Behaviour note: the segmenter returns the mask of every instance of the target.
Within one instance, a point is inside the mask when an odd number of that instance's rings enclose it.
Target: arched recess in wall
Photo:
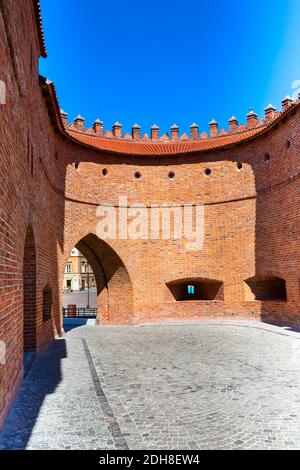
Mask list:
[[[171,281],[166,284],[171,293],[176,301],[202,300],[209,301],[215,300],[224,301],[224,293],[223,282],[214,279],[200,278],[186,278]]]
[[[254,276],[244,281],[245,293],[245,301],[279,301],[286,301],[287,299],[286,283],[284,279],[274,276]]]
[[[129,322],[133,314],[133,295],[131,279],[127,270],[123,262],[116,252],[105,242],[93,234],[89,234],[80,240],[75,246],[86,259],[91,267],[95,278],[97,293],[97,299],[98,313],[97,318],[99,323],[125,324]]]
[[[31,224],[29,224],[26,231],[23,262],[23,306],[24,304],[23,313],[23,336],[24,344],[23,348],[25,352],[35,351],[37,346],[36,341],[36,325],[37,321],[36,316],[36,254],[35,241],[33,229]]]

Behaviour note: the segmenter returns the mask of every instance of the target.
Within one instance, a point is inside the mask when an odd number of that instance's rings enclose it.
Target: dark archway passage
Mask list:
[[[83,238],[76,244],[76,248],[85,256],[93,271],[95,278],[97,290],[97,298],[98,312],[97,319],[98,323],[126,324],[130,322],[133,314],[133,296],[131,280],[128,272],[123,262],[116,252],[105,242],[92,233]]]
[[[36,351],[36,273],[36,255],[35,240],[32,226],[30,224],[27,228],[25,240],[23,264],[23,299],[24,303],[23,318],[23,337],[24,345],[23,347],[24,353],[29,352]]]

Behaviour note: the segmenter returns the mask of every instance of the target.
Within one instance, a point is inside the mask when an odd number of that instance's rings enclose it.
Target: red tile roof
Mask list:
[[[285,110],[277,113],[274,119],[269,122],[259,121],[257,127],[249,129],[245,126],[240,126],[239,131],[231,134],[220,134],[216,137],[208,137],[204,132],[198,140],[169,140],[168,136],[159,137],[159,141],[145,140],[127,140],[127,138],[115,138],[111,132],[107,131],[104,136],[98,136],[85,132],[79,132],[73,124],[65,129],[60,113],[55,88],[53,83],[40,76],[40,81],[46,100],[50,116],[53,124],[64,136],[77,143],[99,151],[115,154],[119,154],[137,156],[155,156],[178,155],[193,153],[198,153],[216,150],[232,145],[239,144],[254,139],[270,130],[288,115],[300,108],[300,100],[294,102]]]
[[[244,132],[211,138],[195,140],[159,141],[142,140],[138,141],[129,141],[129,140],[101,137],[79,132],[72,129],[66,129],[67,133],[80,143],[86,144],[98,150],[130,155],[164,155],[185,154],[193,152],[197,152],[211,150],[215,149],[246,140],[260,133],[267,126],[265,125]]]

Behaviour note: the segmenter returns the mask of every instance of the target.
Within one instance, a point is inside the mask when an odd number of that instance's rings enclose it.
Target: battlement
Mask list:
[[[266,107],[264,119],[259,118],[252,107],[246,117],[246,124],[239,124],[237,118],[233,116],[228,120],[228,129],[219,129],[219,123],[214,119],[209,122],[209,133],[199,131],[199,126],[195,123],[191,124],[189,135],[185,133],[180,134],[180,130],[178,124],[173,124],[170,128],[170,132],[160,135],[158,124],[153,124],[150,129],[150,133],[141,134],[141,127],[138,123],[133,125],[130,133],[123,134],[123,127],[121,123],[117,121],[114,123],[111,130],[104,130],[104,122],[97,118],[90,129],[85,127],[85,118],[79,115],[69,125],[67,120],[68,116],[65,111],[60,110],[61,116],[65,129],[73,133],[82,133],[88,136],[98,137],[108,139],[117,139],[127,141],[135,141],[146,142],[153,141],[157,142],[176,141],[190,141],[210,139],[232,135],[237,135],[242,134],[251,130],[262,128],[270,123],[296,103],[290,96],[286,96],[282,101],[282,111],[277,111],[275,107],[271,104]]]

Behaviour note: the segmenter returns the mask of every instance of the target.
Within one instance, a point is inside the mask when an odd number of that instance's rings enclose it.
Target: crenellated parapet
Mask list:
[[[228,129],[219,129],[219,123],[213,118],[209,123],[209,134],[199,131],[199,127],[196,123],[190,124],[189,135],[185,133],[180,134],[180,129],[177,124],[173,124],[170,128],[170,132],[160,135],[160,130],[158,125],[152,124],[149,135],[146,133],[142,135],[140,124],[135,124],[132,126],[131,133],[123,133],[123,127],[121,123],[117,121],[114,123],[111,130],[104,130],[103,121],[97,119],[90,128],[85,128],[85,119],[80,114],[75,118],[73,122],[68,125],[67,120],[67,113],[61,109],[61,116],[64,127],[67,131],[83,133],[89,135],[113,139],[118,139],[128,141],[139,141],[143,142],[152,141],[160,142],[167,141],[191,141],[216,138],[228,136],[236,134],[241,134],[250,130],[261,128],[267,125],[277,118],[281,113],[287,111],[295,102],[291,97],[287,96],[282,100],[282,111],[277,111],[275,107],[271,104],[266,107],[264,119],[260,118],[255,111],[251,108],[246,117],[246,124],[239,124],[238,119],[233,115],[228,122]]]

